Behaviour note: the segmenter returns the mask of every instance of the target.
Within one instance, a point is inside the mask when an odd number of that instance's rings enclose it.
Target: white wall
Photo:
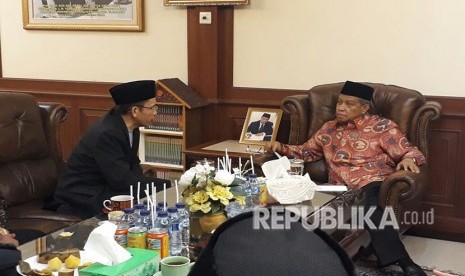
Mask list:
[[[465,96],[465,1],[461,0],[285,0],[251,0],[251,6],[235,10],[234,79],[234,86],[249,87],[307,89],[315,85],[348,80],[375,82],[398,85],[418,90],[427,95],[452,96]]]
[[[142,79],[158,79],[172,77],[177,77],[187,83],[187,21],[186,8],[165,7],[162,0],[145,0],[145,32],[101,32],[77,31],[23,30],[22,25],[22,0],[0,0],[0,40],[1,44],[3,76],[9,78],[25,78],[63,80],[120,82]]]
[[[452,96],[465,96],[465,10],[465,1],[457,0],[251,0],[251,6],[235,8],[234,85],[240,87],[306,89],[319,84],[349,80],[376,82],[398,85],[418,90],[427,95]],[[187,83],[187,17],[185,8],[165,7],[162,0],[145,0],[146,31],[140,33],[122,32],[90,32],[22,30],[21,0],[0,0],[0,37],[4,77],[22,78],[120,82],[145,78],[158,79],[168,77],[178,77]]]

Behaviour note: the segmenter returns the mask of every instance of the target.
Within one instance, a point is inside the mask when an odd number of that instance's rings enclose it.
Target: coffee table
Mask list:
[[[22,258],[25,259],[46,251],[53,250],[60,250],[72,248],[78,248],[82,250],[91,231],[98,226],[99,222],[106,219],[106,215],[102,215],[90,219],[84,220],[76,224],[32,241],[22,245],[18,248],[22,253]],[[345,192],[316,192],[312,200],[306,201],[299,204],[289,205],[295,207],[306,210],[308,219],[311,219],[313,215],[327,208],[337,208],[337,206],[348,207],[352,206],[357,199],[357,195],[354,191],[350,190]],[[196,260],[212,233],[199,233],[198,230],[191,229],[191,259]],[[169,206],[173,206],[176,202],[176,195],[174,187],[167,189],[166,200]],[[74,234],[70,237],[60,237],[61,232],[71,232]],[[337,230],[325,230],[328,234],[336,236]],[[163,196],[160,191],[157,195],[157,201],[163,201]],[[350,219],[350,211],[348,211],[349,215],[345,220]]]

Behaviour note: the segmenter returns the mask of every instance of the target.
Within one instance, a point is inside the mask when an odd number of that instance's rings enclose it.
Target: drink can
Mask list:
[[[266,183],[261,183],[260,186],[260,206],[262,206],[263,207],[267,205],[268,195],[268,191],[266,185]]]
[[[146,248],[147,228],[145,227],[132,227],[128,229],[127,243],[127,247],[136,248],[140,248],[144,249]]]
[[[115,233],[114,237],[116,242],[123,247],[126,247],[127,245],[127,236],[129,227],[127,225],[123,224],[119,224]]]
[[[153,228],[148,231],[147,236],[147,249],[153,250],[158,252],[160,256],[161,260],[162,259],[169,256],[169,242],[168,233],[166,229],[160,228]]]

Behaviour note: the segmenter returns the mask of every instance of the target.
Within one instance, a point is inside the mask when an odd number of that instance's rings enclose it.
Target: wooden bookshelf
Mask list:
[[[197,92],[192,89],[180,80],[176,78],[164,79],[156,81],[156,97],[158,109],[154,125],[140,128],[140,134],[139,157],[142,163],[153,167],[157,172],[157,177],[173,180],[178,178],[186,169],[186,157],[184,151],[187,148],[201,143],[201,134],[202,112],[203,107],[207,106],[208,102],[199,96]]]

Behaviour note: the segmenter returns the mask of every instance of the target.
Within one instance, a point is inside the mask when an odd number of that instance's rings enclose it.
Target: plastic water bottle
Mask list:
[[[176,207],[169,207],[168,210],[168,217],[170,218],[171,226],[171,230],[169,242],[170,246],[170,255],[172,256],[176,256],[180,255],[182,248],[182,240],[180,228],[180,219],[178,215],[178,211]]]
[[[260,204],[260,185],[258,181],[257,176],[256,174],[250,174],[249,176],[249,180],[251,193],[251,197],[253,205],[254,206],[259,206]]]
[[[165,211],[160,211],[157,213],[157,217],[155,220],[155,224],[154,222],[155,228],[161,228],[167,231],[169,235],[170,229],[170,221],[168,217],[168,213]]]
[[[246,197],[250,197],[251,195],[251,188],[249,180],[249,176],[246,176],[246,179],[242,185],[243,190],[246,196]]]
[[[140,215],[136,224],[136,226],[145,227],[148,229],[152,228],[151,216],[151,212],[149,210],[143,209],[141,210],[140,211]]]
[[[134,205],[135,213],[135,214],[140,215],[141,210],[146,209],[146,207],[142,204],[136,204]]]
[[[252,195],[252,189],[250,181],[250,175],[248,175],[247,177],[246,175],[246,180],[244,183],[242,187],[245,194],[245,202],[244,211],[247,211],[252,209],[253,208]]]
[[[121,222],[126,224],[130,227],[136,226],[135,225],[135,224],[138,218],[137,214],[135,214],[135,210],[132,208],[125,208],[123,217],[121,218]]]
[[[182,248],[181,255],[187,257],[189,257],[189,253],[190,233],[190,223],[189,212],[186,210],[185,205],[183,202],[179,202],[175,204],[178,210],[178,214],[180,218],[180,226],[182,243]]]

